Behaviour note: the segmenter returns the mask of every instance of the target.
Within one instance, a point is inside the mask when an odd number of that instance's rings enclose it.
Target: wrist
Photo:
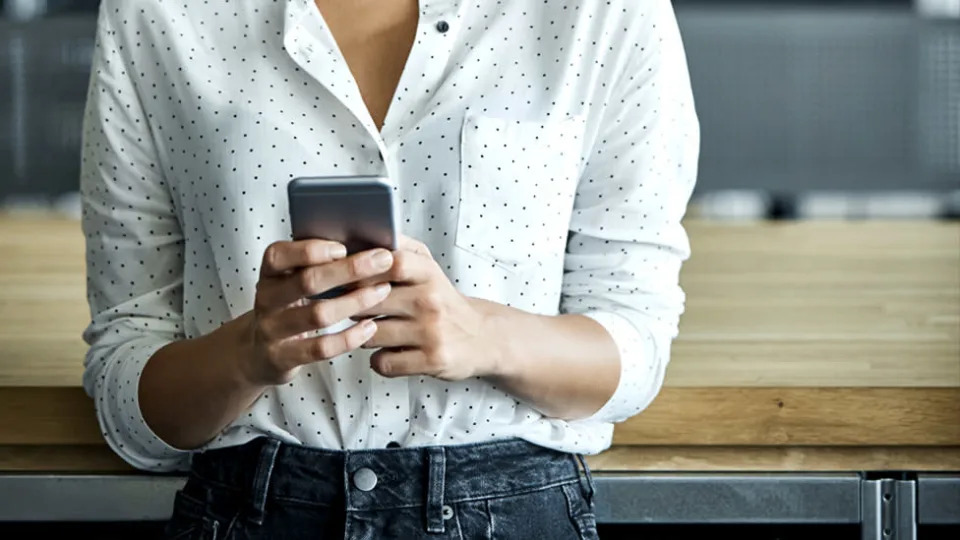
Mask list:
[[[226,371],[230,374],[232,385],[245,390],[263,386],[253,382],[257,379],[250,360],[253,356],[254,349],[251,337],[254,320],[253,313],[249,312],[223,325],[206,336],[209,340],[210,350],[215,351],[217,355],[225,365]]]
[[[480,299],[471,299],[480,317],[481,330],[480,334],[482,341],[481,347],[484,365],[480,369],[480,376],[496,379],[511,378],[518,370],[518,360],[514,350],[515,344],[513,328],[516,323],[514,319],[515,311],[507,306]]]

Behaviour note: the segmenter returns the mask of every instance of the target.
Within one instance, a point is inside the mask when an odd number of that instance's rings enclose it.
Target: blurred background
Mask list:
[[[960,216],[960,0],[830,0],[808,1],[770,0],[674,0],[686,43],[703,133],[701,173],[691,215],[717,219],[792,218],[936,218]],[[97,0],[0,0],[0,210],[49,208],[75,216],[82,109],[94,37]]]
[[[689,301],[668,379],[670,391],[693,397],[670,401],[675,430],[659,416],[656,440],[647,443],[642,426],[624,432],[606,463],[607,473],[630,470],[704,471],[781,470],[819,473],[795,483],[811,490],[774,496],[715,474],[708,495],[671,488],[650,495],[644,479],[621,493],[628,508],[640,508],[640,500],[678,500],[665,515],[630,514],[624,521],[601,523],[602,538],[692,538],[787,539],[914,538],[889,524],[921,525],[921,539],[960,538],[960,474],[949,478],[954,499],[918,490],[919,521],[899,489],[916,488],[917,471],[960,470],[960,363],[960,221],[946,225],[933,220],[960,219],[960,0],[674,0],[688,55],[702,131],[700,175],[689,215],[705,222],[693,224],[695,255],[683,277]],[[98,436],[93,418],[77,416],[81,355],[80,331],[87,322],[82,239],[75,222],[51,219],[6,220],[5,213],[79,215],[78,181],[82,114],[93,48],[98,0],[0,0],[0,480],[16,471],[123,471]],[[34,538],[40,531],[86,533],[102,540],[155,537],[159,523],[0,523],[0,538]],[[863,472],[863,482],[898,482],[896,498],[857,482],[850,508],[834,502],[844,484],[817,471]],[[110,502],[120,496],[160,512],[170,500],[91,476]],[[698,412],[714,407],[720,387],[733,389],[743,399],[700,422]],[[7,501],[32,498],[0,484],[0,517]],[[703,527],[687,523],[690,500],[693,515],[720,515]],[[40,487],[36,476],[32,499],[46,502],[43,489],[62,490],[57,482]],[[810,221],[768,226],[765,219]],[[756,226],[723,226],[720,222],[755,222]],[[813,220],[879,220],[822,224]],[[941,506],[948,519],[928,518]],[[53,505],[51,514],[76,516]],[[691,525],[680,535],[677,523]]]

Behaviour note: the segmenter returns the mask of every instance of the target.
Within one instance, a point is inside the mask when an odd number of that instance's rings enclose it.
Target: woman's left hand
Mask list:
[[[389,296],[374,308],[356,315],[354,319],[378,317],[377,332],[362,348],[381,348],[371,356],[371,368],[385,377],[424,375],[452,381],[493,374],[496,363],[496,354],[491,342],[494,337],[486,334],[486,316],[477,309],[476,303],[456,290],[424,244],[408,237],[401,237],[398,251],[394,252],[394,265],[385,277],[394,285]]]

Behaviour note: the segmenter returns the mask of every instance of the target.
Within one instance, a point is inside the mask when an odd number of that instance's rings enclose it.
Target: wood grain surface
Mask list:
[[[587,457],[587,462],[593,470],[605,472],[658,471],[725,471],[729,472],[790,471],[820,472],[883,471],[947,472],[960,472],[960,447],[755,447],[625,446],[616,446],[597,455]],[[0,468],[4,458],[0,457]]]
[[[673,387],[781,387],[786,386],[865,387],[960,387],[960,224],[925,222],[808,222],[742,225],[687,222],[694,254],[681,273],[687,304],[665,385]],[[89,316],[86,305],[82,234],[76,221],[23,217],[0,218],[0,386],[79,386],[85,347],[80,338]]]
[[[665,388],[652,405],[641,414],[615,427],[614,440],[615,445],[778,446],[878,446],[923,445],[960,446],[960,388],[733,388]]]
[[[597,455],[587,457],[587,462],[595,473],[703,471],[716,472],[793,472],[797,471],[832,472],[907,470],[921,472],[960,472],[960,447],[698,447],[676,446],[616,446]],[[140,473],[123,461],[105,445],[17,446],[0,446],[0,472],[27,473],[106,474],[135,474]]]
[[[646,411],[615,427],[614,445],[736,446],[960,446],[960,389],[940,388],[721,388],[666,388]],[[90,400],[80,388],[66,387],[8,388],[0,388],[0,445],[86,445],[103,443]]]
[[[960,224],[923,222],[795,223],[718,224],[687,222],[694,254],[681,275],[687,303],[664,390],[648,411],[616,427],[613,448],[589,460],[597,470],[960,470]],[[44,217],[0,217],[0,470],[130,471],[105,445],[94,417],[92,404],[79,386],[85,349],[80,337],[89,317],[85,300],[83,242],[78,222]]]

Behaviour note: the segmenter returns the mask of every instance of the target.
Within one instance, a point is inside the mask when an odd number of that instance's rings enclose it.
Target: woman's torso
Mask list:
[[[609,92],[631,51],[613,44],[631,26],[632,1],[507,2],[423,1],[415,41],[380,133],[374,124],[331,35],[312,0],[223,3],[142,1],[137,20],[128,20],[120,39],[153,134],[184,237],[183,314],[186,337],[202,335],[250,309],[263,251],[273,241],[289,238],[286,183],[298,176],[389,175],[397,190],[403,233],[425,242],[460,292],[540,314],[558,313],[567,233],[581,168],[589,155]],[[483,379],[447,383],[427,377],[383,379],[370,371],[366,351],[309,366],[295,382],[270,390],[210,446],[238,444],[264,432],[294,443],[326,448],[380,448],[392,441],[413,445],[475,442],[516,436],[561,450],[594,453],[609,446],[612,427],[548,419]]]

